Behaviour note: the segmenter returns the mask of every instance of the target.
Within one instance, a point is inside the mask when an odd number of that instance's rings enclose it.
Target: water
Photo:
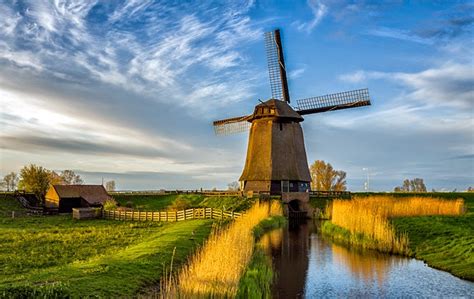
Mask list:
[[[460,279],[446,272],[437,270],[429,267],[421,261],[413,259],[377,253],[372,251],[360,252],[337,245],[324,238],[317,232],[316,223],[310,222],[297,225],[290,225],[286,228],[270,232],[263,237],[261,242],[267,253],[272,256],[274,267],[278,276],[274,284],[273,297],[280,298],[359,297],[363,298],[412,297],[474,298],[474,283]]]

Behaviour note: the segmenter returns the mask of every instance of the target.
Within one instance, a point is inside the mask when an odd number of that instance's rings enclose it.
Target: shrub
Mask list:
[[[104,210],[113,210],[117,208],[117,202],[113,199],[109,199],[105,201],[103,205]]]
[[[175,211],[179,211],[187,209],[191,206],[189,200],[182,198],[177,198],[170,207],[169,209]]]

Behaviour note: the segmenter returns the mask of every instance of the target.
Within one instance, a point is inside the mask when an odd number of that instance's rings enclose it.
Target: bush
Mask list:
[[[117,208],[117,202],[113,199],[109,199],[105,201],[103,205],[104,210],[113,210]]]
[[[187,209],[191,206],[190,202],[186,199],[182,198],[177,198],[169,208],[170,210],[175,211],[179,211]]]

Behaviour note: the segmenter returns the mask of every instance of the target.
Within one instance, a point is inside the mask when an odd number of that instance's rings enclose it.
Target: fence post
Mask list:
[[[231,214],[231,218],[234,219],[234,211],[232,211]]]
[[[184,220],[186,220],[186,208],[184,211]]]
[[[179,221],[178,220],[177,211],[175,211],[175,222]]]
[[[221,210],[221,220],[222,220],[224,215],[223,214],[223,210]]]

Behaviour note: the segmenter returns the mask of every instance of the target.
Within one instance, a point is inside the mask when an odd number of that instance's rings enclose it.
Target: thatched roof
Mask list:
[[[291,108],[288,103],[280,100],[271,99],[256,106],[252,115],[249,119],[250,122],[256,119],[267,117],[277,118],[281,120],[285,120],[299,122],[304,120],[302,116]]]
[[[58,195],[61,199],[66,198],[81,198],[88,202],[90,205],[103,204],[107,199],[111,199],[104,187],[101,185],[54,185],[53,187],[56,191]]]

